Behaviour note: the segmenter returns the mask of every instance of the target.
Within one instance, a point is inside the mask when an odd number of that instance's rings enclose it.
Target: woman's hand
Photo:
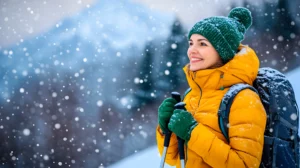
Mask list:
[[[187,141],[190,139],[190,135],[194,127],[198,125],[198,124],[191,114],[188,112],[184,110],[180,109],[176,109],[170,119],[170,121],[168,125],[169,130],[176,134],[177,136],[186,141]]]
[[[158,122],[160,127],[165,134],[168,130],[168,124],[171,117],[175,108],[174,107],[177,102],[175,99],[171,98],[166,98],[159,107],[158,110]]]

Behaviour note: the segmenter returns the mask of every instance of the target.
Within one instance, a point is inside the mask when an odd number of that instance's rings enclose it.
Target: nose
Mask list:
[[[189,57],[191,54],[196,54],[197,51],[195,47],[193,46],[189,46],[187,53]]]

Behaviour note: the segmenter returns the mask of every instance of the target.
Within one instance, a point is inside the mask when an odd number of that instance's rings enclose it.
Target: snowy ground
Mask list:
[[[133,155],[126,158],[115,164],[111,166],[108,167],[111,168],[131,168],[135,167],[150,168],[158,168],[160,164],[160,159],[156,145],[148,148]],[[172,167],[165,164],[165,168],[170,168]]]
[[[124,159],[113,165],[109,166],[109,168],[111,168],[138,167],[148,168],[159,167],[160,161],[160,159],[156,145],[148,148]],[[300,105],[300,85],[296,83],[299,81],[300,73],[300,68],[299,68],[295,70],[287,74],[286,74],[292,85],[296,96],[297,104]],[[171,168],[171,166],[165,165],[165,168]]]

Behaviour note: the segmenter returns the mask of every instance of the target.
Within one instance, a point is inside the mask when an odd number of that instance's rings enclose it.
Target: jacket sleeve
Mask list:
[[[179,156],[178,151],[178,146],[176,134],[172,133],[169,145],[166,156],[165,162],[172,166],[176,165]],[[156,133],[157,144],[160,155],[161,156],[163,152],[164,146],[164,138],[165,136],[161,133],[160,128],[161,127],[157,126]]]
[[[247,167],[258,168],[260,165],[262,155],[264,140],[264,132],[267,118],[265,110],[258,95],[254,92],[248,89],[247,89],[240,92],[235,98],[230,110],[229,123],[229,131],[230,145],[221,140],[204,125],[200,123],[196,126],[192,132],[191,137],[188,143],[188,149],[193,151],[203,158],[206,163],[213,167],[224,168],[228,167],[245,168]]]

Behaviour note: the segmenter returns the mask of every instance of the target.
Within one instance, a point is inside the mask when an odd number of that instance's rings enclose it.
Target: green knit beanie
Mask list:
[[[208,40],[213,46],[216,50],[222,59],[223,63],[227,63],[231,59],[233,58],[237,51],[238,47],[240,43],[244,38],[245,31],[249,28],[252,23],[252,19],[251,12],[246,8],[241,7],[237,7],[232,9],[227,17],[220,16],[212,17],[207,18],[200,21],[193,26],[188,35],[189,40],[192,34],[199,34],[203,36],[208,39]]]

